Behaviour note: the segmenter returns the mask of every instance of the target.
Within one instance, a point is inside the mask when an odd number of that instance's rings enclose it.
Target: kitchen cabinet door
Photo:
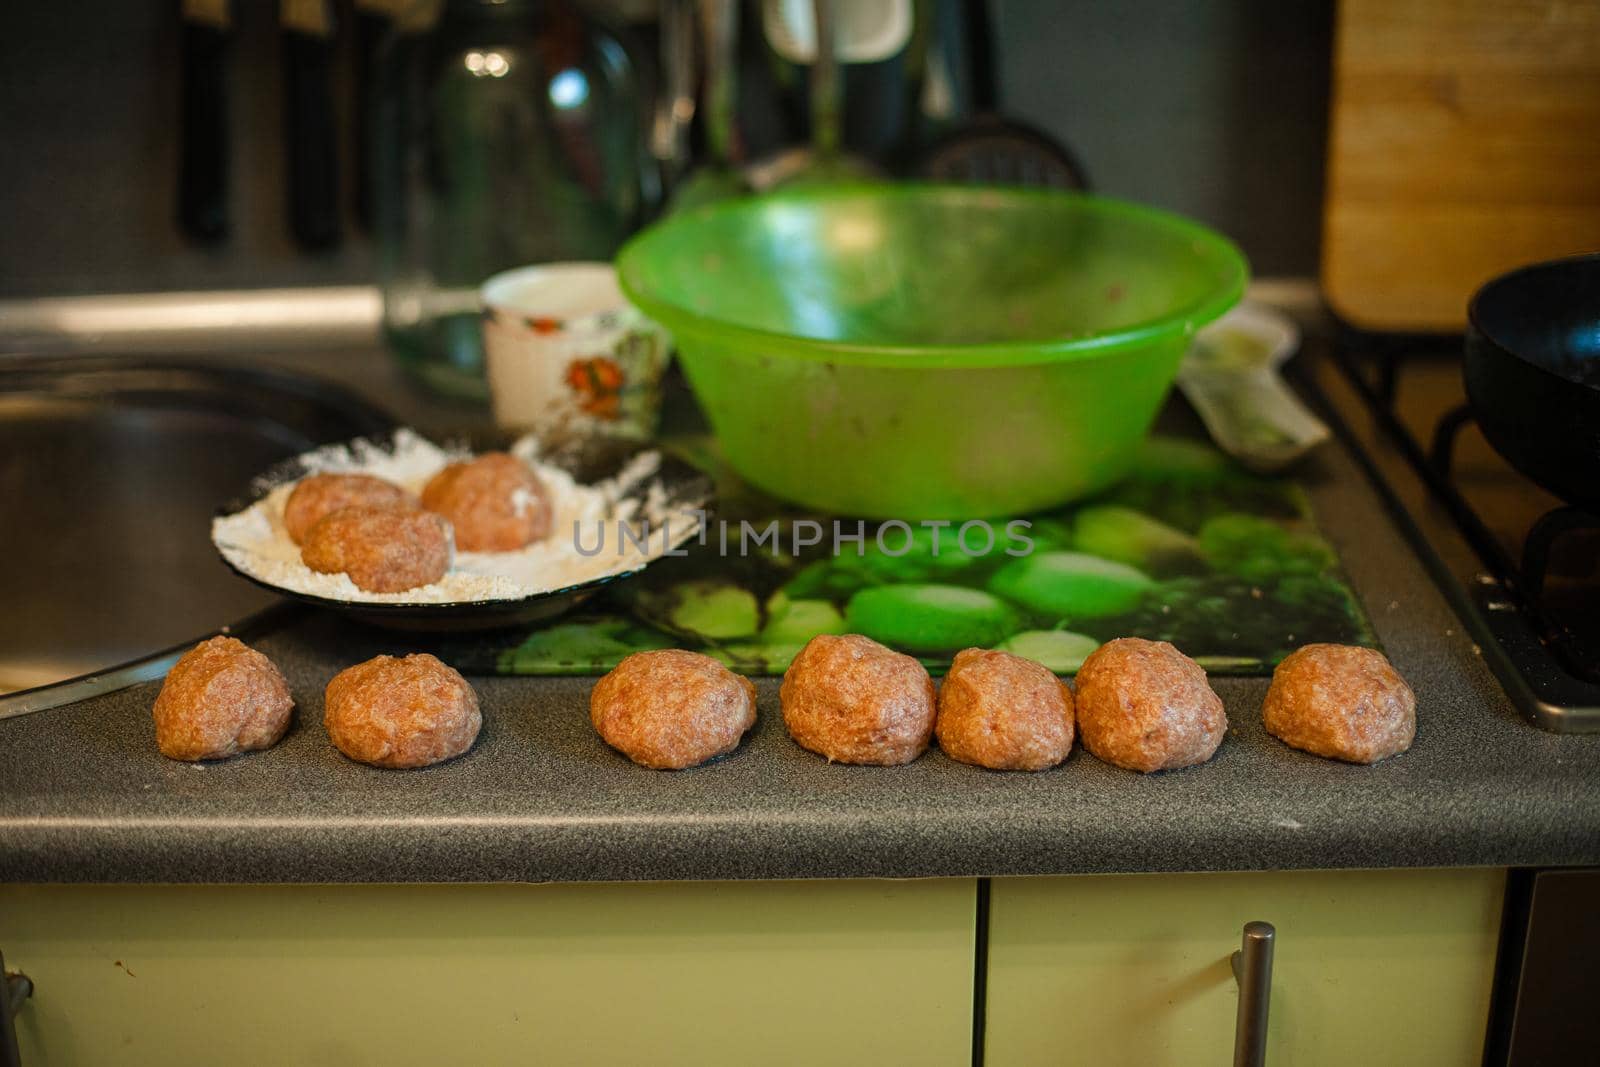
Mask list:
[[[1238,992],[1229,964],[1246,921],[1265,920],[1277,930],[1266,1062],[1297,1065],[1476,1064],[1482,1057],[1505,873],[1496,870],[1108,876],[993,880],[990,901],[985,1043],[987,1067],[1044,1063],[1115,1065],[1231,1063]]]
[[[565,886],[387,886],[279,887],[0,886],[0,951],[35,981],[36,993],[17,1017],[24,1066],[160,1064],[560,1064],[970,1063],[975,885],[969,880],[907,882],[713,883]]]

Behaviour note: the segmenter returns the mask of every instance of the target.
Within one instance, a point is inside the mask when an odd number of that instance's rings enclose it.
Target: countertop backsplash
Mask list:
[[[92,0],[81,5],[13,4],[0,7],[0,145],[28,165],[0,167],[0,298],[101,293],[369,284],[375,275],[371,242],[347,222],[339,248],[315,255],[298,251],[288,233],[284,172],[280,34],[274,4],[235,3],[230,47],[232,239],[213,250],[188,244],[176,226],[180,31],[177,6]],[[1240,242],[1258,274],[1312,274],[1317,261],[1333,4],[1262,5],[1243,0],[1150,0],[1134,5],[1062,5],[1044,0],[998,0],[991,4],[1004,112],[1047,129],[1079,155],[1098,191],[1164,206],[1214,225]],[[347,33],[334,68],[337,106],[349,109],[351,67]]]

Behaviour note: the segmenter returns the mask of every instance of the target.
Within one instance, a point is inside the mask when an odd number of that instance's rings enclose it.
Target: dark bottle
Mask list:
[[[640,221],[644,161],[642,103],[634,65],[618,37],[572,3],[535,0],[436,0],[417,4],[398,20],[376,63],[373,191],[386,338],[406,370],[436,393],[478,401],[486,397],[477,290],[488,276],[514,266],[562,260],[608,260]]]

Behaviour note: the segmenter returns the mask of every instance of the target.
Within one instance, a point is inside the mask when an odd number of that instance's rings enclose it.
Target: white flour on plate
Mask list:
[[[700,517],[695,511],[669,508],[659,482],[640,487],[659,470],[660,456],[655,451],[640,452],[614,477],[593,485],[581,485],[562,469],[539,461],[535,440],[524,437],[510,450],[531,467],[546,487],[554,513],[550,536],[523,549],[504,553],[456,552],[447,575],[436,583],[397,593],[373,593],[358,588],[345,573],[323,574],[308,569],[282,524],[284,506],[296,483],[282,483],[246,510],[212,521],[212,541],[231,565],[263,583],[296,593],[346,601],[378,603],[447,603],[517,599],[639,569],[698,533]],[[327,446],[299,457],[308,472],[364,473],[386,479],[416,494],[445,464],[469,457],[469,452],[445,450],[407,429],[394,435],[392,451],[365,444]],[[619,524],[632,524],[643,546],[619,535]],[[601,551],[585,556],[577,546],[591,552],[604,531]]]

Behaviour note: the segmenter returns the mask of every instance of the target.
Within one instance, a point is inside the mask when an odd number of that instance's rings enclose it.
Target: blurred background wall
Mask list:
[[[19,0],[0,6],[0,297],[71,293],[358,283],[372,280],[371,243],[353,230],[335,252],[310,255],[293,247],[286,228],[277,5],[259,0],[234,0],[232,239],[217,251],[186,245],[174,223],[178,98],[178,4],[97,0],[61,4]],[[1258,275],[1315,273],[1317,261],[1332,29],[1332,0],[1124,0],[995,0],[993,14],[1004,110],[1049,130],[1078,153],[1098,191],[1168,207],[1216,225],[1244,245]]]

